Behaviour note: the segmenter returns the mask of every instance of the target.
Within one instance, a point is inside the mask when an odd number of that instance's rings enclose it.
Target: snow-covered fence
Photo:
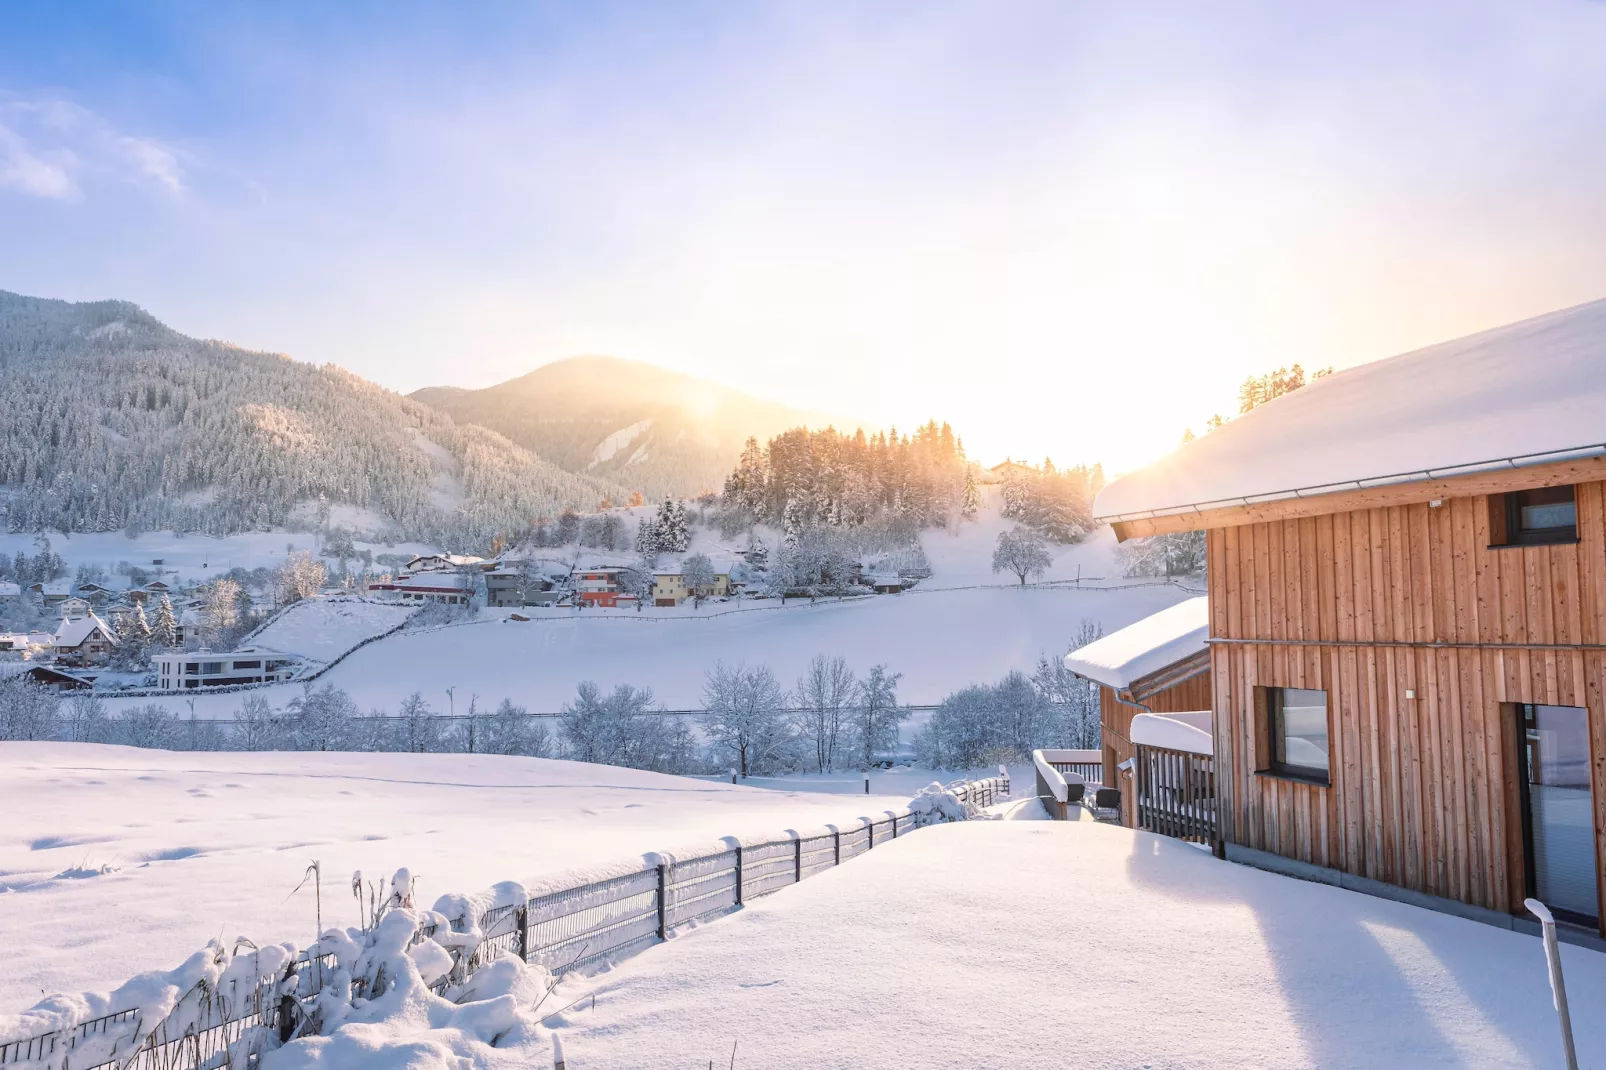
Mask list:
[[[939,820],[955,806],[967,813],[1011,795],[1008,775],[929,788],[909,809],[862,821],[858,827],[750,844],[739,843],[710,854],[681,859],[666,855],[642,870],[527,897],[518,885],[498,885],[489,909],[450,917],[425,911],[412,935],[413,956],[420,961],[419,944],[441,959],[442,969],[428,987],[442,993],[506,953],[543,966],[554,975],[628,955],[665,939],[679,926],[711,919]],[[307,1027],[300,1018],[343,985],[358,995],[336,951],[320,947],[295,955],[289,945],[268,945],[259,950],[243,943],[231,953],[215,944],[172,973],[151,975],[118,991],[137,991],[142,1005],[86,1018],[66,1014],[56,1030],[0,1042],[0,1067],[28,1070],[209,1070],[256,1065],[259,1055]],[[339,944],[341,935],[331,931],[321,944]],[[503,892],[510,889],[518,894],[510,903]],[[930,805],[940,791],[942,805]]]

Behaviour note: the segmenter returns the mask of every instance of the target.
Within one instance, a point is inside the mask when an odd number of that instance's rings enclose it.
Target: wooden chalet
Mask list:
[[[1601,931],[1606,857],[1606,301],[1599,301],[1328,376],[1256,409],[1102,491],[1094,509],[1121,539],[1204,528],[1207,533],[1210,649],[1218,833],[1229,858],[1293,860],[1339,878],[1400,886],[1489,918],[1522,914],[1524,897],[1535,896],[1567,921]]]
[[[1071,652],[1063,661],[1067,668],[1098,687],[1102,744],[1101,785],[1120,787],[1132,779],[1121,777],[1121,770],[1130,771],[1136,754],[1132,737],[1133,718],[1145,714],[1178,714],[1210,710],[1212,698],[1207,597],[1191,598]],[[1128,787],[1122,792],[1121,823],[1131,827],[1135,824],[1135,793]]]

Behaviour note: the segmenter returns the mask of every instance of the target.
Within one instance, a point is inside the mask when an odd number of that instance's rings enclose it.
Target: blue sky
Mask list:
[[[1606,294],[1606,4],[1584,0],[1434,3],[1053,3],[360,5],[10,4],[0,43],[0,288],[45,296],[132,299],[181,331],[340,364],[402,391],[433,383],[488,384],[573,353],[605,352],[663,363],[798,403],[904,425],[931,414],[954,421],[975,453],[1138,464],[1230,402],[1242,376],[1280,363],[1349,364]]]

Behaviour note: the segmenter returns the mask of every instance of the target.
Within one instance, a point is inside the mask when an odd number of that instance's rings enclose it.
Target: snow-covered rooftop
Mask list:
[[[1094,502],[1095,516],[1107,521],[1303,496],[1586,456],[1606,454],[1606,298],[1335,373],[1259,407],[1149,466],[1107,485]]]
[[[1201,596],[1184,601],[1101,638],[1066,655],[1063,663],[1070,671],[1113,688],[1126,688],[1147,676],[1208,649],[1208,598]]]
[[[89,616],[63,620],[53,636],[54,645],[59,648],[73,648],[79,646],[99,629],[110,641],[115,642],[111,632],[99,618],[91,614]]]
[[[457,573],[441,572],[425,572],[420,574],[396,579],[392,585],[395,589],[408,590],[461,590],[473,587],[473,578]]]

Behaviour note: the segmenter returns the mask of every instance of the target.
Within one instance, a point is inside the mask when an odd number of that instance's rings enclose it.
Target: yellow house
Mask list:
[[[696,593],[687,586],[678,564],[661,568],[654,573],[655,579],[652,593],[654,605],[662,607],[676,606]],[[704,598],[728,595],[731,589],[729,571],[715,571],[712,585],[704,588],[700,593]]]

